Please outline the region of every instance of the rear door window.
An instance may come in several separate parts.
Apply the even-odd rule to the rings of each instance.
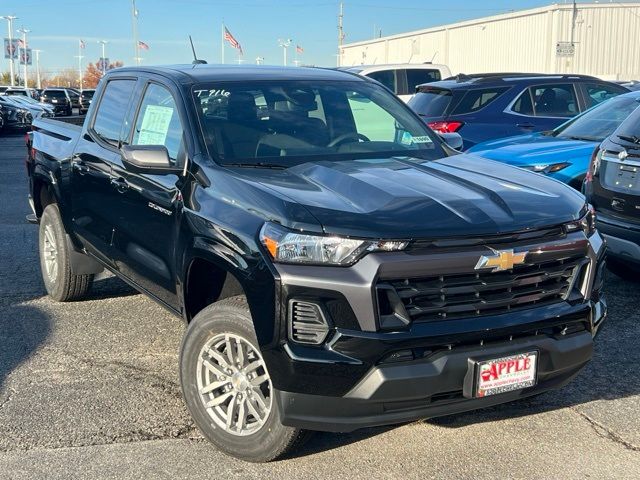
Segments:
[[[381,83],[390,90],[395,93],[398,91],[397,86],[396,72],[393,70],[381,70],[383,71],[378,71],[367,74],[368,77],[373,79]]]
[[[506,91],[509,87],[500,87],[496,88],[476,89],[467,91],[464,96],[452,112],[453,115],[460,114],[468,114],[480,110],[495,100]]]
[[[423,84],[441,80],[440,70],[435,69],[407,69],[406,74],[408,89],[408,94],[414,94],[417,86]]]
[[[573,84],[550,84],[536,87],[532,87],[532,94],[534,102],[534,110],[536,116],[554,117],[571,117],[579,113],[578,104],[575,89]]]
[[[518,98],[514,104],[511,110],[522,115],[532,116],[534,115],[533,102],[531,94],[531,89],[527,88]]]
[[[124,138],[128,137],[128,134],[123,127],[125,122],[125,118],[129,110],[131,98],[133,93],[136,81],[127,79],[119,79],[109,81],[102,95],[92,128],[104,141],[116,145]]]
[[[451,102],[453,96],[451,90],[436,88],[425,88],[411,98],[408,103],[409,107],[420,115],[426,117],[439,117],[444,116]]]

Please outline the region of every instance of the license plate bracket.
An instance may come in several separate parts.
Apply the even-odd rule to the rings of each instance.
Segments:
[[[469,369],[465,380],[465,398],[479,398],[533,387],[537,384],[539,352],[536,350],[482,359],[469,359]]]

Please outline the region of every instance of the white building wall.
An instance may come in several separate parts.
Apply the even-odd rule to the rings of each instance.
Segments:
[[[578,4],[574,22],[574,12],[571,4],[556,5],[447,25],[343,46],[341,65],[432,62],[447,64],[454,73],[474,73],[504,71],[551,73],[580,73],[593,75],[608,79],[640,79],[640,3],[608,3],[604,4]],[[556,42],[571,42],[573,24],[574,56],[557,56]]]

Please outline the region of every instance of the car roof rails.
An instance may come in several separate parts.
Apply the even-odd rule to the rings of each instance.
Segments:
[[[568,79],[572,78],[581,79],[587,79],[600,80],[595,77],[589,75],[577,74],[547,74],[535,73],[513,72],[496,72],[494,73],[466,74],[462,73],[443,79],[446,80],[454,80],[458,83],[468,82],[474,80],[478,82],[488,81],[503,80],[513,78],[559,78]]]

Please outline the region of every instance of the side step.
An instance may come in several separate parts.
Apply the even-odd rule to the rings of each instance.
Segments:
[[[37,217],[35,213],[33,213],[26,216],[26,221],[31,224],[37,224],[39,223],[39,219]]]

